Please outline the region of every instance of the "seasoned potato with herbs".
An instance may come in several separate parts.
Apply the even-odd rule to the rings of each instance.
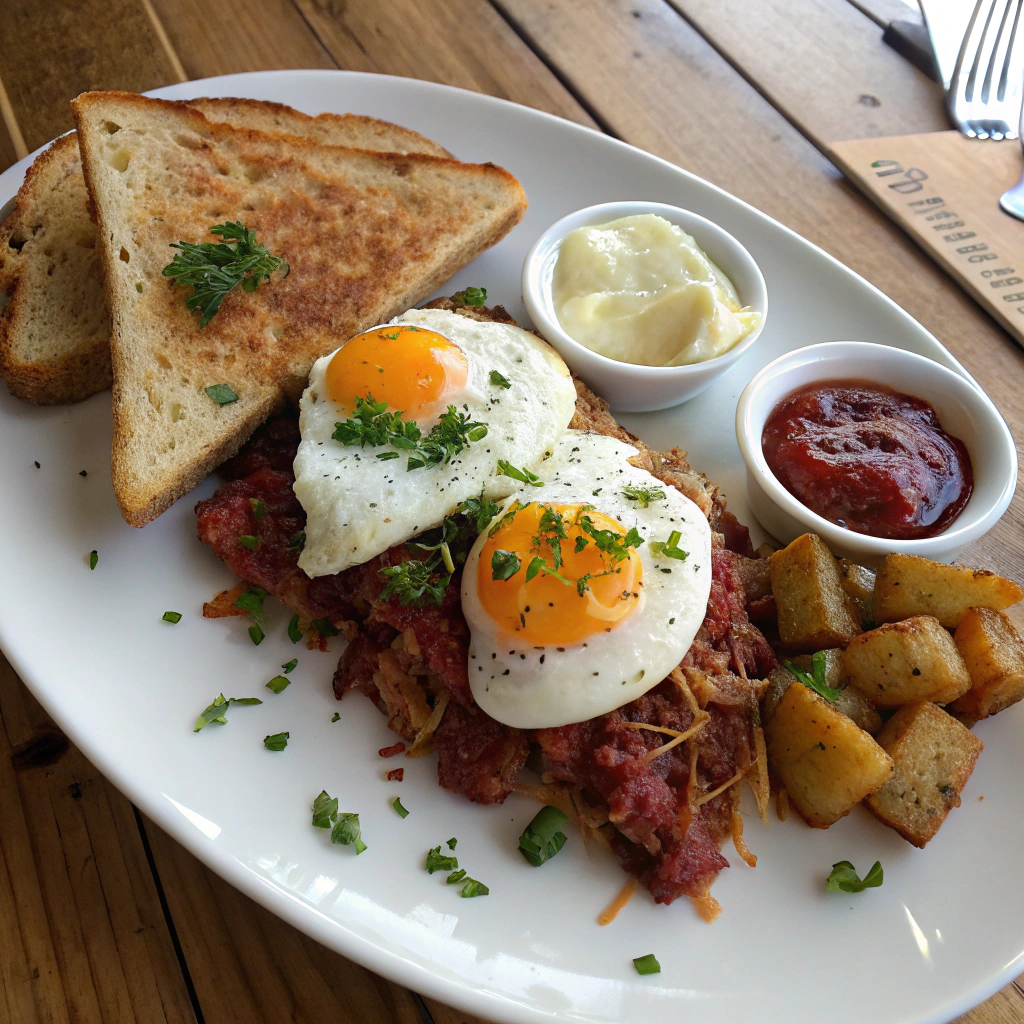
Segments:
[[[1015,583],[988,571],[944,564],[911,555],[891,554],[884,557],[877,575],[874,593],[875,621],[879,623],[892,622],[919,615],[933,615],[945,628],[956,628],[971,607],[984,607],[999,611],[1024,599],[1024,590]]]
[[[846,559],[838,559],[838,565],[841,581],[845,592],[854,602],[860,610],[862,625],[874,624],[874,590],[876,579],[876,572]]]
[[[877,710],[856,688],[846,685],[841,676],[841,672],[828,673],[831,680],[828,685],[840,692],[831,704],[872,736],[882,727],[882,720]],[[772,671],[768,678],[768,685],[761,700],[762,723],[769,721],[789,686],[794,683],[801,685],[786,667],[779,667]],[[797,661],[810,663],[809,657],[803,656]],[[840,654],[840,649],[833,649]]]
[[[956,700],[970,689],[970,679],[953,639],[934,617],[922,615],[878,627],[855,638],[843,653],[843,670],[849,682],[877,707],[885,708],[898,707],[921,699],[943,704]]]
[[[877,741],[891,757],[895,766],[894,774],[884,785],[866,799],[867,806],[881,821],[894,829],[913,845],[922,848],[934,837],[951,809],[960,805],[960,795],[970,776],[984,744],[958,721],[934,704],[926,701],[917,701],[902,708],[887,722],[877,737]]]
[[[779,636],[784,646],[797,650],[812,651],[844,645],[860,632],[860,624],[854,612],[853,604],[844,591],[835,559],[823,541],[815,534],[803,534],[782,550],[773,554],[769,559],[772,590],[777,605]]]
[[[967,669],[971,684],[970,690],[947,707],[950,712],[975,721],[993,715],[1024,698],[1024,641],[1004,613],[987,608],[971,608],[962,619],[954,635],[954,641]]]
[[[893,771],[892,760],[872,737],[826,700],[801,683],[787,687],[764,729],[771,771],[787,792],[789,800],[811,827],[826,828],[847,814],[854,805],[884,784]]]

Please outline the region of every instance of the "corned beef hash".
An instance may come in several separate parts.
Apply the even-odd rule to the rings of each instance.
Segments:
[[[691,469],[681,451],[655,452],[624,430],[545,342],[517,326],[500,307],[483,309],[479,294],[462,293],[358,336],[314,365],[299,411],[267,422],[221,471],[228,482],[197,507],[199,534],[244,582],[281,599],[313,641],[340,631],[348,639],[333,680],[338,700],[355,688],[370,698],[409,745],[408,757],[436,751],[440,786],[484,804],[501,803],[513,790],[529,793],[573,818],[587,840],[599,840],[664,904],[688,895],[708,920],[719,911],[709,889],[726,862],[719,848],[730,835],[744,861],[755,862],[742,840],[738,782],[748,777],[764,815],[769,790],[758,700],[776,661],[772,649],[753,621],[772,609],[766,560],[753,559],[746,530],[728,513],[715,487]],[[516,780],[527,765],[540,775],[540,785]]]

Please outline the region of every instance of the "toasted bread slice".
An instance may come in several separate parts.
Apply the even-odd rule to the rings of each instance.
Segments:
[[[270,412],[301,393],[313,361],[354,335],[416,304],[511,229],[522,217],[526,203],[520,184],[507,172],[490,164],[472,165],[423,154],[395,154],[338,147],[214,123],[186,105],[121,93],[88,93],[73,102],[87,185],[96,211],[112,327],[114,438],[111,464],[115,491],[125,520],[138,527],[153,519],[235,451]],[[271,252],[289,261],[289,276],[276,275],[252,293],[234,288],[206,329],[184,304],[191,290],[171,283],[161,272],[175,254],[171,243],[215,241],[208,228],[224,221],[242,221]],[[203,389],[226,382],[239,398],[220,406]]]
[[[0,229],[0,290],[8,295],[8,304],[0,318],[0,375],[14,396],[38,404],[68,404],[110,387],[110,320],[106,305],[95,228],[89,216],[77,136],[72,132],[53,143],[33,164],[17,196],[16,208]],[[323,143],[399,153],[425,153],[447,158],[448,151],[415,132],[377,119],[352,114],[308,116],[281,104],[233,98],[201,98],[187,103],[211,119],[239,127],[297,135]]]

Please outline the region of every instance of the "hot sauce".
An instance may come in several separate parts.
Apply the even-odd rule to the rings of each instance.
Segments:
[[[781,484],[808,508],[841,527],[876,537],[902,540],[931,537],[945,530],[965,507],[973,489],[973,470],[965,445],[942,429],[934,408],[925,401],[878,384],[854,380],[816,382],[790,393],[770,414],[761,438],[766,462]]]

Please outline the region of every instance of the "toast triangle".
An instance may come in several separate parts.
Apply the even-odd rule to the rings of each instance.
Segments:
[[[503,169],[417,153],[400,155],[339,147],[215,123],[185,104],[120,93],[86,93],[73,102],[87,186],[95,211],[112,325],[113,413],[112,477],[123,518],[136,527],[151,521],[237,450],[261,421],[304,388],[312,362],[354,335],[418,303],[519,222],[527,205],[519,182]],[[235,220],[254,230],[258,241],[291,265],[286,279],[278,273],[252,293],[235,288],[206,328],[184,305],[190,292],[161,275],[175,253],[170,243],[215,241],[209,226]],[[219,406],[204,389],[227,383],[239,398]]]

